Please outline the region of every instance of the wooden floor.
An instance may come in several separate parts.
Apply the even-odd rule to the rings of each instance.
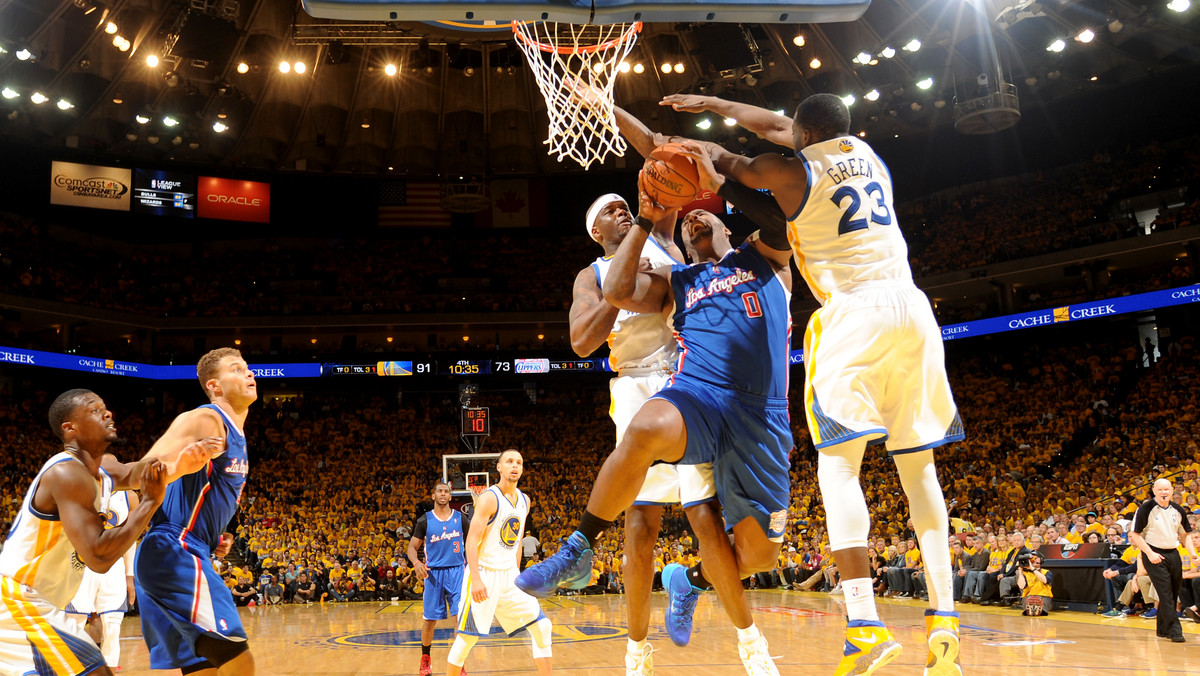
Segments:
[[[1016,610],[962,606],[963,673],[1001,676],[1037,673],[1070,674],[1200,674],[1200,625],[1182,620],[1188,643],[1179,645],[1155,637],[1154,620],[1104,618],[1083,613],[1061,612],[1048,619],[1022,617]],[[419,658],[420,602],[385,604],[335,604],[242,609],[259,675],[288,674],[352,675],[417,673]],[[821,593],[748,591],[758,625],[768,639],[781,675],[831,674],[843,648],[844,609],[840,598]],[[555,623],[554,656],[556,670],[578,676],[622,674],[626,643],[622,596],[554,598],[543,602],[545,613]],[[745,673],[737,656],[735,634],[711,591],[698,603],[691,646],[676,648],[662,630],[663,593],[654,594],[651,639],[655,647],[655,673],[664,676],[732,676]],[[904,648],[904,654],[879,674],[921,674],[926,653],[922,602],[881,599],[880,614]],[[482,640],[471,653],[466,664],[469,674],[534,674],[527,632],[510,639],[499,633]],[[122,643],[122,676],[170,673],[151,671],[137,618],[125,618]],[[438,630],[433,649],[435,674],[445,673],[446,652],[452,637],[445,621]]]

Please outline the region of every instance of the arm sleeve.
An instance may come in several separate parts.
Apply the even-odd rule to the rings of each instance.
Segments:
[[[1193,530],[1189,521],[1187,512],[1179,504],[1171,503],[1174,508],[1181,516],[1181,526],[1185,533],[1189,533]]]
[[[1141,534],[1147,526],[1149,515],[1153,507],[1153,501],[1145,501],[1137,510],[1130,531]]]
[[[423,515],[418,518],[414,525],[410,539],[425,539],[427,527],[427,515]]]
[[[719,190],[718,195],[738,207],[760,227],[760,240],[773,249],[780,251],[791,251],[787,238],[787,222],[781,209],[771,196],[745,186],[731,179],[727,178]]]

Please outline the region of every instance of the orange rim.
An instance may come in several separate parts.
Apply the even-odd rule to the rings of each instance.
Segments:
[[[563,47],[545,44],[529,39],[518,27],[518,23],[526,23],[514,20],[511,25],[516,38],[544,52],[564,55],[581,54],[590,54],[610,49],[621,44],[642,30],[643,22],[635,22],[620,36],[596,45],[577,47]]]

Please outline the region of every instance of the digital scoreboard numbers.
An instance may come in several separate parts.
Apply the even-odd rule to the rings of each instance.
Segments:
[[[444,367],[442,371],[443,375],[459,376],[482,375],[491,373],[492,362],[489,360],[470,360],[465,359],[452,362]]]
[[[473,408],[465,408],[461,409],[461,436],[468,437],[490,436],[490,409],[486,407],[477,407]]]
[[[171,216],[194,219],[196,208],[197,180],[195,176],[177,172],[137,169],[133,173],[133,188],[132,201],[134,213]]]
[[[377,364],[361,365],[335,364],[326,366],[327,371],[332,375],[371,375],[377,373]]]

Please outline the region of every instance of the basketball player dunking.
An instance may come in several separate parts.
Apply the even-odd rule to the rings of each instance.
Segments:
[[[448,658],[447,676],[460,676],[467,655],[479,638],[488,634],[494,617],[509,636],[522,629],[528,629],[532,640],[532,650],[538,673],[542,676],[552,673],[552,623],[542,612],[537,600],[515,587],[514,581],[519,572],[523,532],[530,505],[529,498],[516,487],[523,471],[523,459],[519,450],[507,449],[500,454],[497,464],[500,480],[480,495],[475,504],[466,542],[466,563],[456,637]]]
[[[420,676],[428,676],[432,673],[431,646],[437,620],[447,619],[447,602],[454,612],[453,619],[456,625],[465,561],[462,513],[450,507],[451,492],[449,484],[439,480],[433,490],[434,509],[419,517],[414,527],[407,551],[407,555],[419,579],[424,580],[421,641],[422,653],[419,671]],[[423,545],[425,552],[425,563],[420,561],[418,553]]]
[[[754,132],[797,149],[795,158],[768,153],[751,159],[708,145],[718,170],[753,188],[769,189],[785,213],[791,214],[788,233],[802,274],[822,307],[812,315],[805,337],[805,407],[809,428],[819,453],[818,479],[826,512],[830,545],[841,576],[849,620],[846,647],[836,674],[868,674],[894,658],[901,650],[877,616],[866,552],[870,518],[858,476],[867,444],[883,442],[895,462],[925,560],[931,606],[926,612],[928,650],[925,674],[953,676],[960,674],[958,616],[953,602],[946,502],[936,473],[933,449],[965,436],[945,371],[942,338],[927,297],[913,284],[906,245],[895,219],[890,171],[866,142],[849,134],[850,112],[838,97],[822,93],[803,100],[786,132],[780,117],[753,107],[699,97],[667,97],[662,103],[686,110],[724,109]]]

